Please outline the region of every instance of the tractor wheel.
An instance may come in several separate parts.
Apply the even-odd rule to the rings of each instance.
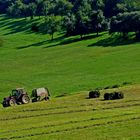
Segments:
[[[4,106],[2,107],[8,107],[9,105],[7,101],[3,101],[2,105]]]
[[[30,99],[28,95],[23,95],[22,98],[22,103],[25,104],[29,103],[30,101]]]
[[[16,101],[14,99],[10,99],[9,102],[9,106],[15,106],[16,105]]]

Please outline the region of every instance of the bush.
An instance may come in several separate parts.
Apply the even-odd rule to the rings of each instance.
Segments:
[[[93,90],[95,91],[90,91],[89,94],[89,98],[99,98],[100,96],[100,91],[98,90]]]

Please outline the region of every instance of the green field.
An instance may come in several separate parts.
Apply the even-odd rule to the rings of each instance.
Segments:
[[[129,87],[120,89],[125,93],[125,99],[122,100],[106,101],[103,100],[103,93],[106,91],[102,91],[102,96],[98,99],[88,99],[88,92],[81,92],[70,96],[58,98],[54,98],[47,102],[36,103],[27,105],[16,106],[12,108],[0,109],[0,128],[1,126],[0,135],[0,139],[4,138],[18,140],[18,139],[25,140],[35,140],[39,139],[44,140],[63,140],[61,139],[70,140],[91,140],[95,139],[106,140],[140,140],[140,93],[139,95],[140,87],[138,86]]]
[[[0,84],[1,82],[0,91],[0,98],[9,93],[10,90],[15,87],[24,87],[30,92],[33,88],[38,87],[48,87],[54,97],[55,96],[64,93],[70,93],[88,90],[93,88],[100,87],[110,86],[116,84],[121,84],[124,82],[128,82],[133,84],[140,83],[140,59],[139,55],[140,49],[140,43],[132,40],[127,41],[127,42],[115,37],[116,36],[111,37],[106,33],[102,33],[101,36],[97,37],[94,34],[86,37],[84,40],[80,41],[79,36],[73,37],[65,38],[61,35],[56,35],[56,39],[52,42],[49,35],[36,34],[31,32],[30,29],[26,30],[29,21],[27,21],[24,19],[11,19],[1,16],[0,19],[0,35],[3,40],[3,47],[0,48]]]
[[[136,42],[131,35],[129,40],[125,41],[121,39],[116,35],[112,36],[105,32],[98,37],[94,34],[87,36],[82,40],[79,40],[80,36],[68,37],[64,37],[63,34],[56,34],[54,40],[50,42],[50,36],[45,34],[37,33],[32,33],[30,30],[30,20],[20,19],[10,19],[3,15],[0,15],[0,36],[3,41],[3,45],[0,49],[0,101],[2,101],[3,97],[9,95],[11,89],[18,87],[24,87],[30,95],[32,88],[43,87],[48,87],[51,93],[52,98],[48,103],[44,102],[26,105],[22,105],[9,108],[4,108],[0,105],[0,138],[28,140],[34,139],[49,140],[91,140],[95,139],[106,140],[110,140],[114,139],[121,140],[140,140],[140,66],[140,42]],[[114,85],[118,85],[122,86],[118,90],[124,91],[125,95],[125,100],[103,101],[103,96],[104,90],[102,91],[102,95],[99,99],[91,100],[87,99],[89,90],[99,87],[110,87]],[[65,93],[66,97],[56,98],[55,97],[63,95]],[[124,83],[128,83],[130,84],[124,87]],[[36,18],[33,22],[39,22]]]

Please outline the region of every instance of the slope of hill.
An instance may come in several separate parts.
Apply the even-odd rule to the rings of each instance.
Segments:
[[[0,35],[3,41],[3,45],[0,49],[0,101],[5,96],[7,96],[12,88],[19,87],[25,87],[30,92],[32,88],[45,86],[49,88],[52,96],[60,96],[66,93],[70,96],[58,98],[51,98],[51,100],[47,102],[31,103],[27,105],[22,105],[6,108],[0,107],[0,139],[29,140],[63,140],[91,140],[95,139],[106,140],[136,140],[140,139],[140,112],[139,108],[140,104],[140,85],[140,59],[139,55],[140,51],[140,43],[135,41],[132,36],[130,40],[125,41],[115,36],[110,36],[106,33],[101,33],[99,37],[94,34],[85,37],[84,40],[80,40],[79,36],[71,37],[63,37],[63,34],[57,34],[54,41],[50,41],[50,37],[47,35],[33,33],[29,30],[30,22],[23,19],[10,19],[4,16],[0,16]],[[125,96],[124,100],[103,101],[103,94],[109,90],[102,90],[100,99],[88,99],[88,90],[93,88],[110,86],[115,85],[122,85],[126,83],[131,83],[132,85],[122,87],[113,90],[120,90],[124,92]]]
[[[99,140],[140,140],[140,108],[139,110],[140,103],[140,96],[139,92],[140,90],[140,86],[132,86],[134,87],[120,88],[125,94],[125,99],[122,100],[106,101],[103,100],[103,93],[107,91],[102,91],[101,97],[98,99],[88,99],[88,92],[83,92],[78,94],[60,98],[54,99],[49,100],[51,101],[45,102],[37,103],[26,105],[17,106],[5,109],[0,108],[0,139],[29,140],[35,140],[39,139],[44,140],[80,140],[94,140],[92,139]]]
[[[30,20],[26,21],[23,19],[10,19],[4,16],[0,16],[0,36],[2,37],[4,45],[0,49],[0,66],[1,64],[0,73],[0,80],[1,84],[0,89],[1,100],[12,88],[17,87],[25,87],[29,91],[36,87],[44,86],[49,88],[53,96],[55,96],[64,93],[69,93],[79,91],[88,90],[93,88],[100,87],[110,86],[116,84],[121,84],[124,82],[136,83],[140,83],[140,59],[139,55],[140,49],[140,43],[133,40],[124,41],[115,36],[110,36],[106,33],[101,33],[99,37],[93,34],[89,36],[85,37],[85,39],[81,41],[78,36],[65,38],[60,34],[56,35],[54,41],[50,41],[50,36],[46,35],[32,33],[29,28],[30,24]]]

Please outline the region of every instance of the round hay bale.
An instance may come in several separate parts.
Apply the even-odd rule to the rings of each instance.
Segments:
[[[104,100],[111,100],[120,99],[124,98],[124,94],[121,92],[115,92],[117,91],[110,93],[105,93],[104,96]]]
[[[99,98],[100,96],[100,91],[98,90],[93,90],[95,91],[90,91],[89,94],[89,98]]]
[[[104,100],[112,100],[114,96],[114,94],[112,93],[105,93],[104,96]]]
[[[124,98],[124,94],[121,92],[114,92],[114,99],[120,99]]]

